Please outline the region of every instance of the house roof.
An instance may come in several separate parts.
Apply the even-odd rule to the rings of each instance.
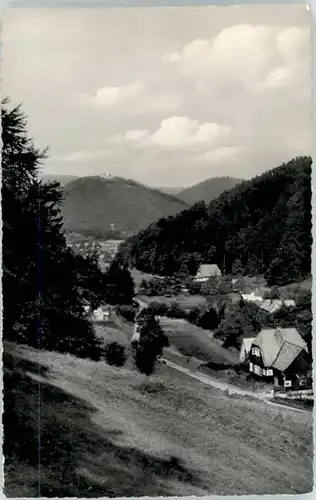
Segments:
[[[295,307],[295,301],[291,299],[287,299],[283,301],[284,305],[288,307]]]
[[[247,301],[251,301],[256,302],[258,301],[262,303],[262,297],[258,295],[255,295],[255,292],[252,292],[248,294],[242,294],[243,299]]]
[[[281,308],[283,304],[282,300],[276,299],[267,299],[261,304],[260,308],[265,311],[271,314],[272,314]]]
[[[279,328],[275,329],[263,329],[252,343],[254,345],[260,348],[263,363],[266,368],[269,367],[282,371],[286,370],[293,362],[301,352],[303,350],[307,351],[307,344],[295,328]]]
[[[253,343],[255,339],[255,337],[250,337],[252,338],[244,338],[242,344],[243,344],[246,351],[247,352],[249,352]]]
[[[113,245],[118,245],[124,242],[124,240],[120,240],[110,239],[111,240],[107,240],[102,244]]]
[[[249,353],[254,340],[256,339],[253,337],[251,338],[244,338],[242,342],[239,359],[240,362],[246,361],[245,360]]]
[[[217,264],[202,264],[200,266],[197,274],[196,277],[209,277],[219,275],[221,274],[221,272]]]

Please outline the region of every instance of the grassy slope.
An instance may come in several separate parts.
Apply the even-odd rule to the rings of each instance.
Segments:
[[[10,411],[6,427],[9,436],[25,448],[16,448],[16,455],[6,461],[6,496],[131,496],[227,494],[302,493],[310,491],[312,487],[312,419],[311,415],[266,406],[261,402],[229,397],[163,365],[149,383],[144,384],[144,377],[127,368],[117,369],[105,365],[58,354],[19,349],[20,354],[5,355],[4,364]],[[39,488],[38,458],[35,450],[38,443],[39,415],[39,401],[41,405],[40,420],[42,450]],[[38,363],[44,366],[41,371],[44,378],[40,385],[37,381],[39,367]],[[28,359],[28,365],[23,361],[16,362],[21,355]],[[33,372],[32,378],[26,376],[26,371]],[[157,392],[148,393],[148,387]]]
[[[180,320],[168,318],[161,318],[160,323],[172,343],[178,351],[187,356],[193,356],[205,362],[209,362],[229,364],[234,364],[238,362],[238,355],[237,351],[232,352],[232,351],[225,349],[215,340],[209,337],[208,332],[189,323],[184,320]]]
[[[239,352],[233,350],[229,350],[222,348],[218,341],[210,337],[207,331],[193,325],[184,320],[173,319],[165,317],[160,317],[160,323],[164,331],[167,335],[169,339],[171,347],[171,353],[175,351],[184,355],[194,357],[204,362],[224,363],[229,365],[238,363]],[[116,341],[124,345],[130,340],[133,332],[131,325],[127,324],[124,320],[117,317],[115,327],[99,327],[97,335],[105,341]]]
[[[180,192],[177,193],[177,197],[185,202],[190,205],[202,200],[208,203],[219,196],[225,191],[233,188],[243,180],[231,177],[217,177],[215,178],[211,178],[201,182]]]
[[[98,177],[83,177],[69,183],[65,187],[65,201],[63,205],[63,213],[66,229],[76,232],[87,230],[108,231],[110,224],[115,223],[117,230],[133,232],[145,227],[152,222],[162,217],[175,214],[187,208],[187,204],[172,196],[125,179],[115,178],[109,180]]]

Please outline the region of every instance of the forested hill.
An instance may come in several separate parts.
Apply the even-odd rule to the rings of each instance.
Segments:
[[[199,263],[216,262],[224,273],[264,274],[269,283],[284,284],[304,278],[311,271],[311,157],[298,157],[251,180],[243,182],[231,190],[224,193],[208,205],[201,202],[175,216],[161,219],[126,242],[120,256],[142,271],[165,275],[187,270],[194,274]]]
[[[229,190],[233,188],[238,184],[242,182],[242,179],[239,179],[231,177],[213,177],[205,180],[191,187],[185,189],[177,193],[177,197],[185,202],[189,205],[202,201],[209,203],[214,199],[221,195],[225,191]]]
[[[145,227],[153,221],[176,213],[187,208],[186,204],[175,197],[147,187],[134,181],[115,177],[89,176],[91,177],[81,177],[74,181],[67,184],[64,189],[64,201],[62,209],[64,220],[64,227],[68,230],[78,233],[92,231],[102,235],[108,232],[110,224],[115,224],[116,230],[132,234]]]

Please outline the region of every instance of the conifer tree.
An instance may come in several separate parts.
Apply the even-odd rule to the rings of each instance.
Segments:
[[[154,371],[156,360],[163,353],[163,348],[169,346],[168,338],[164,333],[159,323],[151,312],[145,309],[140,312],[137,317],[137,320],[139,332],[139,340],[134,347],[134,358],[136,366],[140,372],[149,376]]]
[[[81,292],[82,277],[78,262],[71,250],[67,248],[62,226],[60,207],[62,200],[62,193],[58,183],[45,183],[39,179],[39,169],[45,158],[46,152],[38,151],[28,136],[26,118],[19,106],[9,110],[9,100],[5,98],[2,102],[2,205],[3,227],[3,336],[5,340],[23,343],[39,348],[62,351],[98,359],[100,351],[91,326],[84,316],[83,299]]]

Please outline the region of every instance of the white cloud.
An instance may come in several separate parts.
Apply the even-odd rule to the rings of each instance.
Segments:
[[[183,98],[180,91],[169,90],[170,88],[157,85],[157,82],[151,82],[149,76],[147,82],[136,81],[130,84],[122,86],[108,86],[100,88],[94,95],[82,93],[76,96],[73,102],[75,106],[87,108],[96,108],[102,110],[116,109],[121,112],[124,108],[124,113],[138,115],[147,113],[160,112],[163,110],[173,110],[178,108],[183,102]]]
[[[308,48],[310,47],[311,43],[311,30],[308,28],[300,28],[296,26],[286,28],[282,29],[277,35],[276,46],[279,53],[289,60],[295,59],[296,60],[305,59],[309,52]]]
[[[145,129],[141,130],[141,129],[132,129],[125,132],[127,133],[124,134],[119,134],[115,135],[108,140],[113,143],[125,143],[123,142],[132,143],[137,143],[143,139],[148,136],[149,132]]]
[[[122,134],[118,134],[109,139],[111,143],[123,143],[132,147],[141,148],[156,147],[171,150],[203,150],[224,145],[231,139],[232,131],[228,126],[210,122],[202,123],[184,116],[173,116],[161,121],[160,125],[156,130],[151,133],[145,129],[138,130],[134,129],[129,130]]]
[[[161,123],[159,128],[148,138],[148,144],[155,145],[162,147],[184,147],[201,146],[206,145],[210,146],[218,144],[228,139],[231,131],[229,127],[210,122],[206,123],[200,123],[196,120],[191,120],[190,118],[183,116],[174,116],[163,120]]]
[[[163,56],[163,61],[175,66],[181,73],[192,78],[211,77],[220,82],[225,78],[241,82],[248,87],[253,87],[263,82],[262,88],[282,87],[286,84],[296,84],[307,76],[308,66],[310,59],[310,43],[311,33],[310,29],[296,26],[284,28],[280,28],[272,26],[239,24],[230,27],[223,30],[211,40],[201,39],[196,39],[186,45],[178,52],[174,52]]]
[[[105,162],[118,175],[129,177],[137,176],[149,183],[190,183],[209,176],[231,174],[235,168],[239,176],[254,174],[298,154],[311,152],[311,124],[310,15],[302,14],[304,7],[274,6],[244,6],[226,9],[209,7],[185,9],[158,9],[153,17],[150,9],[112,9],[70,12],[66,9],[21,11],[8,8],[3,29],[4,48],[2,65],[3,91],[16,103],[23,101],[28,118],[30,134],[40,149],[48,144],[53,154],[65,155],[49,159],[49,168],[88,174],[102,170]]]
[[[236,25],[223,30],[215,37],[211,40],[199,39],[194,40],[188,44],[178,53],[173,53],[164,57],[165,60],[177,65],[182,72],[192,76],[213,73],[219,76],[233,77],[243,81],[249,81],[249,78],[253,78],[264,67],[272,60],[275,55],[275,28],[264,26]]]
[[[132,141],[141,139],[145,137],[148,133],[148,131],[146,130],[130,130],[126,132],[125,136],[126,140],[128,140]]]
[[[197,158],[198,162],[206,162],[210,164],[214,163],[216,164],[224,162],[229,162],[230,164],[234,161],[240,160],[240,157],[243,152],[244,148],[239,146],[225,146],[217,148],[208,151]]]
[[[146,85],[142,82],[136,81],[130,84],[121,86],[106,86],[99,89],[97,91],[94,95],[84,94],[80,94],[78,97],[78,103],[84,105],[92,105],[99,108],[107,108],[116,106],[121,105],[126,105],[130,102],[140,98],[146,89]]]

